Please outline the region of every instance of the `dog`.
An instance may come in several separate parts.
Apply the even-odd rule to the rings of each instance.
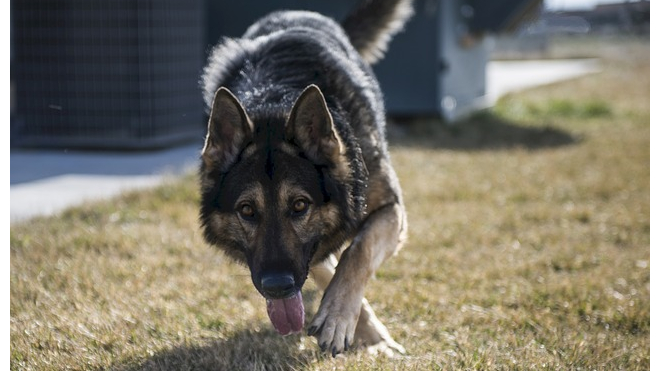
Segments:
[[[208,130],[201,155],[200,176],[200,220],[205,240],[249,268],[254,286],[265,299],[267,312],[275,329],[282,335],[303,331],[305,316],[301,290],[309,275],[324,293],[318,311],[307,327],[307,335],[315,337],[322,352],[330,352],[333,357],[354,347],[368,347],[388,353],[405,353],[404,347],[394,341],[364,298],[365,286],[383,261],[396,253],[405,241],[407,226],[401,188],[390,160],[385,134],[385,112],[382,93],[370,66],[382,57],[392,36],[400,31],[413,13],[412,0],[367,0],[356,7],[341,24],[318,13],[306,11],[278,11],[265,16],[249,27],[241,38],[224,38],[212,49],[201,77],[203,96],[208,108]]]

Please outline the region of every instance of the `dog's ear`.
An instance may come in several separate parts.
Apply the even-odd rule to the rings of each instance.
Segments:
[[[252,136],[253,126],[240,102],[228,89],[221,87],[216,91],[212,107],[208,124],[208,130],[202,155],[203,160],[208,168],[219,168],[222,172],[226,172],[236,160],[245,142]]]
[[[344,147],[336,129],[322,92],[316,85],[309,85],[301,94],[293,106],[286,125],[286,138],[302,148],[307,157],[317,164],[335,164],[340,161],[340,157],[344,151]]]

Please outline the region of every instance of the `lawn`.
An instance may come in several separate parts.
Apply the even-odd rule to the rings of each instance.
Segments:
[[[555,44],[559,54],[601,57],[602,73],[506,96],[495,107],[449,127],[430,119],[417,119],[391,126],[391,153],[402,184],[410,225],[409,241],[398,256],[386,262],[368,288],[367,297],[396,340],[407,349],[407,355],[391,360],[356,350],[336,359],[320,354],[313,338],[301,336],[279,337],[268,321],[264,299],[256,292],[246,271],[203,242],[197,221],[197,186],[194,174],[172,179],[155,190],[128,193],[117,198],[71,209],[55,217],[39,218],[10,226],[11,370],[226,370],[297,369],[301,370],[558,369],[650,369],[650,120],[649,39],[583,39],[579,42]],[[322,297],[309,282],[303,291],[309,319]]]

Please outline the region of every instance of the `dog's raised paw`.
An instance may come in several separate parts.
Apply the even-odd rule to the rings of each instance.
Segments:
[[[316,337],[317,341],[322,352],[328,351],[335,357],[336,355],[347,351],[353,340],[355,325],[358,319],[347,319],[340,316],[318,316],[318,313],[313,322],[313,326],[317,326],[318,330],[311,335]],[[321,322],[320,324],[314,324]]]
[[[347,351],[353,342],[356,327],[360,312],[360,307],[361,301],[359,297],[351,300],[345,296],[340,300],[333,300],[332,295],[326,295],[322,301],[318,311],[316,315],[313,319],[309,327],[308,334],[315,337],[320,347],[323,352],[328,351],[334,356]]]

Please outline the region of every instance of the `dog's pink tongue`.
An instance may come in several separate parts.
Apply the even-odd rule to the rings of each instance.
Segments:
[[[272,323],[278,332],[282,335],[287,335],[301,331],[303,327],[305,318],[304,307],[302,299],[301,291],[297,291],[296,294],[289,298],[283,299],[267,299],[267,311]]]

